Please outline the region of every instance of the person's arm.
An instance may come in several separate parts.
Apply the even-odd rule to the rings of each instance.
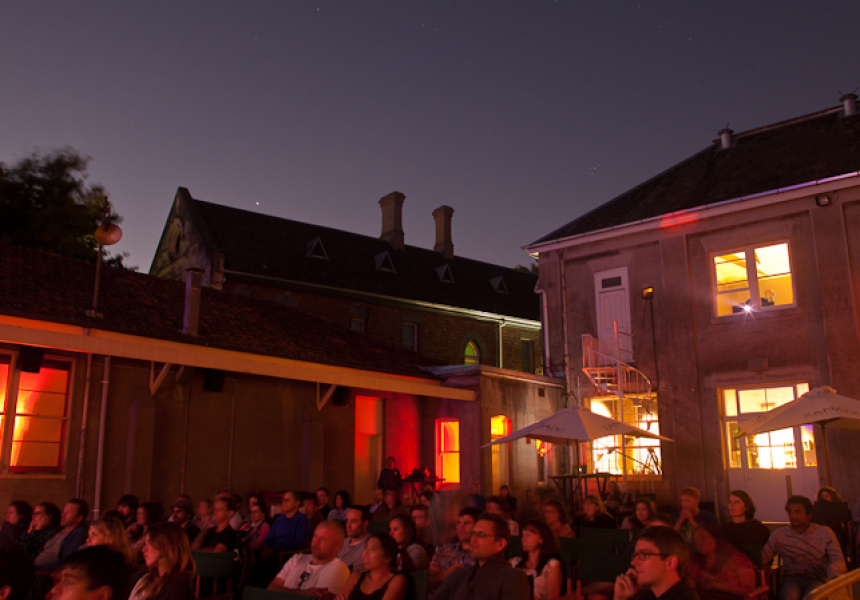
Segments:
[[[361,573],[353,572],[348,579],[345,585],[341,587],[337,594],[336,599],[339,600],[348,600],[348,599],[354,588],[357,584],[361,576]]]
[[[208,533],[211,528],[202,528],[195,538],[191,544],[191,550],[200,550]]]
[[[614,588],[614,600],[627,600],[635,594],[639,589],[636,579],[635,570],[632,568],[625,573],[616,577]]]
[[[828,527],[822,526],[818,528],[827,534],[826,555],[828,563],[827,566],[827,576],[829,580],[847,573],[847,567],[845,559],[840,546],[833,531]]]
[[[382,599],[383,600],[404,600],[408,587],[408,579],[403,574],[396,574],[389,584],[387,589]]]
[[[548,561],[546,568],[547,577],[546,594],[547,592],[546,600],[557,600],[561,594],[562,576],[561,562],[555,559],[552,559]]]
[[[762,566],[765,568],[769,567],[772,562],[774,557],[778,552],[778,537],[777,539],[778,530],[773,531],[762,549]]]

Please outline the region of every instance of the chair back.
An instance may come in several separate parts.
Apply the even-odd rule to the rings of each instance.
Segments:
[[[623,555],[600,555],[588,553],[583,553],[579,558],[576,571],[576,576],[577,582],[614,582],[617,576],[627,571],[630,565],[630,557]]]
[[[371,521],[368,526],[368,532],[373,533],[388,533],[389,529],[389,520],[378,520],[374,521]]]
[[[429,571],[426,569],[415,571],[408,575],[408,586],[405,600],[426,600],[427,596]]]
[[[505,555],[508,560],[515,557],[522,555],[522,536],[518,535],[511,535],[506,548]]]
[[[588,547],[591,552],[596,552],[602,554],[621,554],[629,544],[631,539],[631,532],[627,529],[614,529],[582,528],[580,538],[583,546]]]
[[[307,600],[313,597],[306,594],[289,591],[275,591],[253,586],[246,586],[243,591],[242,600]]]
[[[762,569],[762,546],[757,544],[742,544],[737,547],[738,549],[749,558],[758,569]]]
[[[231,552],[214,553],[210,552],[192,551],[192,555],[196,566],[194,585],[194,597],[199,600],[203,598],[231,600],[233,591],[233,576],[235,553]]]

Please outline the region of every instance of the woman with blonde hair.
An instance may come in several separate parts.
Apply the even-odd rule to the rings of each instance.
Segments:
[[[616,523],[614,518],[607,510],[601,497],[596,494],[590,494],[585,497],[583,505],[583,513],[575,518],[573,525],[573,529],[578,537],[582,535],[582,529],[587,528],[610,529],[616,528]]]
[[[171,522],[162,522],[149,525],[143,550],[143,557],[148,571],[133,588],[128,600],[189,600],[191,596],[190,582],[194,574],[195,568],[187,535],[179,525]]]
[[[128,565],[132,565],[136,563],[137,559],[137,552],[132,546],[129,540],[125,526],[121,521],[113,517],[106,517],[92,522],[89,527],[88,534],[86,541],[86,546],[91,547],[101,545],[105,545],[118,552],[123,555]]]

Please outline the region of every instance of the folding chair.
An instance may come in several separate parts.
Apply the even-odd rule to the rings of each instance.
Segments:
[[[213,553],[209,552],[191,551],[196,567],[194,586],[194,598],[198,600],[205,598],[211,600],[231,600],[233,595],[233,574],[235,558],[234,552]],[[201,588],[208,588],[211,582],[211,593],[207,593]]]

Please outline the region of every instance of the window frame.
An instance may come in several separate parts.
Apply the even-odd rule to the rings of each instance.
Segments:
[[[719,296],[739,291],[719,292],[718,288],[717,267],[716,257],[742,252],[746,255],[747,289],[749,293],[749,303],[751,312],[768,312],[789,309],[797,307],[797,287],[795,283],[794,263],[792,256],[790,239],[779,239],[772,241],[733,247],[709,253],[709,266],[712,288],[713,316],[717,318],[736,317],[740,315],[749,314],[745,311],[719,314]],[[761,302],[761,294],[759,276],[752,265],[755,265],[755,251],[764,248],[782,245],[786,246],[789,266],[788,275],[790,276],[792,292],[792,302],[763,306]],[[752,261],[748,258],[752,256]]]
[[[461,457],[460,438],[461,433],[460,428],[460,420],[452,417],[442,417],[436,419],[435,423],[436,451],[436,476],[445,480],[440,484],[440,489],[459,489],[462,480],[459,462]],[[456,450],[449,450],[445,449],[443,428],[448,424],[456,424],[457,435],[456,446]],[[457,480],[455,481],[445,477],[446,473],[444,467],[445,461],[444,456],[455,456],[458,464]]]
[[[418,352],[418,322],[405,321],[402,323],[401,334],[401,341],[403,347],[414,352]],[[411,345],[406,344],[406,332],[409,328],[412,332],[413,339]]]

